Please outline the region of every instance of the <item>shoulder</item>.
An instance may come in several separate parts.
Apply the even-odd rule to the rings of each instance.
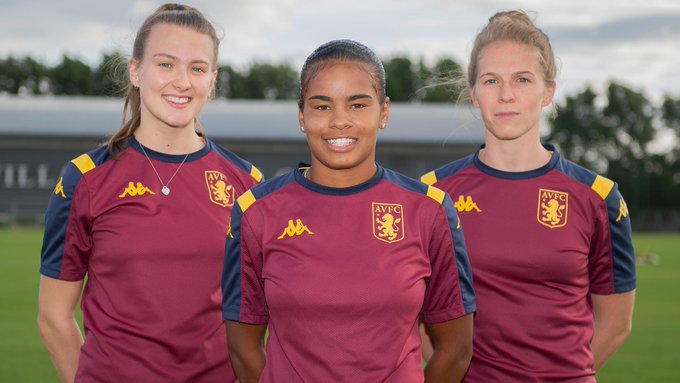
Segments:
[[[237,199],[237,203],[241,211],[244,213],[255,203],[274,193],[294,181],[294,170],[290,172],[263,182],[248,190]]]
[[[600,175],[595,172],[572,162],[562,157],[561,156],[555,168],[555,169],[562,173],[573,181],[581,184],[591,189],[593,193],[597,194],[602,200],[606,200],[609,196],[618,193],[618,189],[615,182],[607,178]]]
[[[102,146],[73,158],[66,166],[59,183],[63,189],[67,194],[71,194],[84,175],[97,170],[99,168],[112,159],[106,146]]]
[[[449,163],[439,168],[429,172],[423,175],[420,180],[424,183],[429,185],[433,185],[445,178],[450,177],[469,167],[474,163],[475,153]]]
[[[446,193],[436,187],[424,183],[389,169],[384,169],[384,179],[403,189],[429,198],[441,205],[445,201]]]
[[[257,183],[263,182],[263,175],[259,169],[247,161],[243,159],[227,149],[217,144],[210,140],[206,139],[206,141],[211,147],[212,151],[243,172],[250,175]]]

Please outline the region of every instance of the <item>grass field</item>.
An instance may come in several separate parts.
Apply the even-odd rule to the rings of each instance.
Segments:
[[[598,374],[598,383],[650,382],[680,382],[680,353],[677,349],[680,342],[680,234],[637,234],[634,239],[637,251],[656,254],[659,258],[659,265],[642,265],[638,267],[638,288],[632,335],[620,350]],[[41,343],[35,323],[36,316],[39,255],[42,233],[38,230],[0,230],[0,382],[58,382],[57,378],[47,354]]]

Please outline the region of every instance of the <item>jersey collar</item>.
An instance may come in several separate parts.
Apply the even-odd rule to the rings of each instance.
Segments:
[[[481,145],[480,150],[475,153],[473,161],[475,165],[480,171],[493,177],[514,180],[520,180],[536,178],[545,174],[556,167],[560,159],[560,155],[556,148],[552,145],[547,144],[543,144],[544,148],[552,153],[550,161],[542,167],[528,171],[518,172],[508,172],[495,169],[483,163],[479,158],[479,154],[482,149],[484,149],[485,145]]]
[[[297,169],[293,170],[293,173],[295,181],[304,187],[313,191],[323,194],[340,196],[356,194],[369,189],[381,181],[384,176],[384,169],[376,162],[377,170],[373,177],[366,182],[347,188],[337,188],[324,186],[314,183],[303,176],[303,171],[311,166],[311,165],[304,163],[299,163]]]

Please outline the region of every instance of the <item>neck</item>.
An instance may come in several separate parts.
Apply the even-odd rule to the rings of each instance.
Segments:
[[[371,166],[364,166],[347,169],[330,169],[321,164],[314,165],[315,160],[307,172],[306,178],[317,184],[328,187],[339,188],[346,188],[356,186],[368,181],[374,176],[377,170],[377,166],[375,162],[368,164]]]
[[[156,129],[146,128],[142,125],[135,131],[134,135],[138,142],[148,148],[161,153],[170,154],[186,154],[195,152],[201,149],[205,144],[195,131],[191,128],[178,129],[174,128],[162,129]]]
[[[530,145],[515,141],[500,141],[487,139],[485,149],[480,152],[479,158],[485,165],[501,171],[514,172],[522,172],[537,169],[545,165],[550,161],[552,154],[537,141]]]

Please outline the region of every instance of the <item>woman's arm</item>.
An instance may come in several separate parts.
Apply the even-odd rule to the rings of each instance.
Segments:
[[[41,275],[39,290],[39,305],[37,322],[42,338],[57,372],[62,382],[74,382],[80,354],[80,349],[84,342],[83,337],[74,316],[76,304],[80,298],[83,280],[73,282],[60,280]]]
[[[252,325],[227,320],[227,334],[230,357],[233,368],[238,378],[241,383],[258,383],[265,364],[265,358],[264,337],[267,325]]]
[[[630,334],[632,327],[632,319],[635,294],[635,290],[626,293],[607,295],[601,295],[591,294],[592,305],[593,304],[595,324],[593,337],[591,341],[591,347],[594,359],[593,368],[597,372],[622,344]]]
[[[471,360],[472,354],[473,318],[474,314],[469,314],[459,318],[441,323],[427,325],[427,332],[430,337],[434,351],[426,366],[425,373],[425,383],[448,382],[460,382],[467,371]]]

